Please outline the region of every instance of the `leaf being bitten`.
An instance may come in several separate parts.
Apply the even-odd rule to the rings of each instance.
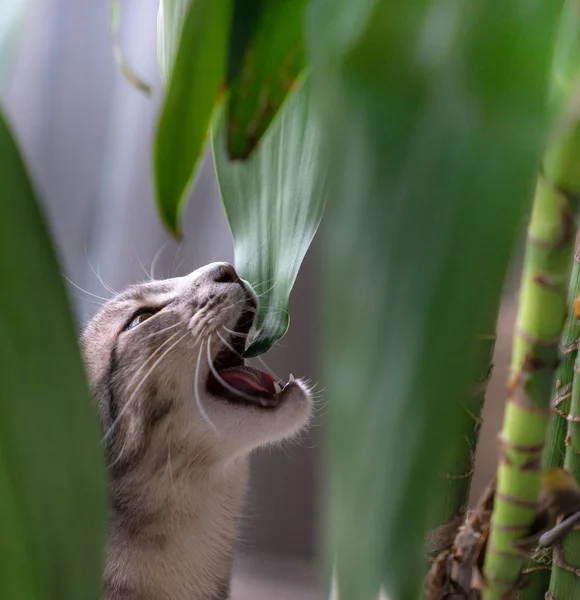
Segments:
[[[157,21],[157,52],[158,64],[161,77],[164,83],[168,82],[169,78],[181,36],[181,31],[189,3],[189,0],[160,0]]]
[[[259,148],[245,162],[229,160],[226,148],[224,112],[220,116],[219,122],[213,134],[213,147],[217,174],[223,201],[234,238],[235,264],[240,276],[250,282],[259,296],[260,306],[256,321],[257,333],[246,353],[250,357],[266,352],[286,331],[289,323],[288,306],[289,296],[300,266],[321,220],[327,195],[326,169],[318,126],[311,103],[310,85],[306,83],[292,92],[266,134]]]

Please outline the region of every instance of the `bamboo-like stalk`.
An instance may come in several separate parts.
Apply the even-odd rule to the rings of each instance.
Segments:
[[[565,441],[568,424],[567,418],[570,412],[574,366],[576,360],[580,333],[580,322],[574,309],[575,300],[580,294],[580,241],[577,235],[573,266],[568,289],[568,313],[564,327],[560,345],[560,361],[556,374],[556,379],[552,399],[552,411],[543,461],[544,469],[564,466],[565,446]],[[519,600],[543,600],[546,592],[550,587],[551,565],[551,555],[547,552],[541,552],[531,558],[524,570],[525,575]]]
[[[427,541],[427,553],[433,557],[450,548],[459,527],[463,522],[468,505],[470,488],[474,469],[475,453],[481,426],[481,414],[484,404],[486,388],[491,375],[492,366],[491,364],[495,341],[495,325],[497,317],[490,321],[489,333],[481,335],[479,341],[479,353],[474,384],[462,405],[463,409],[461,427],[457,430],[455,446],[458,450],[451,455],[443,466],[436,492],[433,496],[432,505],[431,523]]]
[[[566,290],[573,252],[574,218],[578,208],[580,193],[580,170],[577,166],[580,155],[580,120],[576,107],[562,118],[544,153],[541,173],[537,182],[528,233],[517,323],[514,340],[504,424],[500,439],[502,447],[498,472],[497,491],[484,567],[486,582],[483,593],[484,600],[502,600],[512,593],[517,585],[525,557],[513,547],[513,541],[527,535],[536,512],[541,476],[541,461],[546,437],[554,375],[558,357],[558,345],[566,312]],[[555,109],[563,113],[578,79],[580,39],[580,0],[567,0],[563,9],[552,75],[552,99]]]
[[[574,365],[578,349],[578,340],[580,336],[580,322],[574,309],[574,302],[580,294],[580,245],[577,237],[573,267],[568,292],[568,313],[564,327],[560,347],[560,361],[556,375],[556,380],[552,403],[552,416],[550,423],[546,448],[544,454],[543,463],[545,469],[564,466],[565,448],[564,443],[568,425],[567,418],[569,414],[572,394],[572,385],[574,373]]]
[[[543,172],[538,180],[528,232],[525,262],[508,389],[508,397],[503,428],[500,439],[502,448],[498,473],[498,484],[489,542],[484,567],[486,582],[483,597],[487,600],[501,600],[516,587],[525,557],[513,547],[512,542],[526,535],[535,516],[541,476],[541,458],[545,442],[553,380],[558,358],[558,346],[566,310],[566,290],[573,250],[574,218],[578,203],[576,195],[570,192],[571,177],[568,153],[579,141],[574,130],[554,141],[545,154]]]
[[[566,536],[562,543],[554,548],[552,574],[550,582],[550,593],[553,599],[580,600],[580,531],[573,531]],[[573,371],[573,381],[570,410],[567,419],[567,433],[565,439],[565,457],[564,466],[576,479],[580,480],[580,361],[577,351]],[[575,253],[575,261],[569,289],[575,288],[576,292],[571,312],[575,318],[577,325],[580,320],[580,258],[578,246]],[[571,346],[578,347],[578,337]]]

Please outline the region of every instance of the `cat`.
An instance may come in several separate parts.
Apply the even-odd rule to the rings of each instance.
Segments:
[[[257,311],[258,299],[248,283],[240,279],[231,264],[214,262],[186,276],[137,284],[105,303],[87,325],[80,342],[102,431],[110,484],[109,532],[102,583],[102,600],[228,600],[237,525],[248,479],[249,456],[253,449],[291,437],[308,425],[312,410],[312,397],[304,381],[292,378],[282,386],[270,375],[245,365],[242,355]]]

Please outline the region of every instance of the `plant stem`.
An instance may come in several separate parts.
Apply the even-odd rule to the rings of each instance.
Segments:
[[[580,600],[580,531],[572,531],[564,539],[561,544],[554,547],[553,558],[552,576],[550,582],[550,592],[555,599]],[[576,479],[580,479],[580,363],[577,350],[573,371],[573,383],[571,391],[572,395],[567,423],[567,432],[564,444],[566,448],[564,466]],[[575,319],[578,328],[580,299],[579,294],[580,288],[580,254],[577,246],[574,266],[570,284],[570,292],[574,289],[576,293],[571,302],[572,309],[570,313]],[[578,346],[578,337],[572,345]]]
[[[491,375],[492,367],[491,363],[495,341],[494,326],[497,320],[496,315],[488,328],[489,334],[481,335],[479,339],[479,355],[477,359],[477,374],[473,388],[462,404],[463,410],[460,427],[455,434],[456,440],[454,447],[459,449],[449,457],[444,466],[432,501],[433,511],[431,517],[431,525],[427,542],[428,555],[435,556],[451,547],[459,526],[463,523],[468,504],[470,488],[474,469],[475,453],[481,426],[481,414],[484,404],[486,388]]]
[[[577,167],[580,154],[580,118],[573,102],[567,105],[577,87],[580,70],[580,6],[578,0],[566,0],[562,13],[552,71],[551,100],[554,108],[561,116],[544,153],[542,171],[537,182],[531,218],[529,225],[524,268],[508,389],[508,398],[501,437],[502,449],[498,471],[498,485],[484,567],[486,582],[483,595],[485,600],[499,600],[514,592],[525,557],[513,547],[512,542],[526,535],[535,516],[541,477],[541,462],[546,436],[554,374],[558,356],[557,348],[566,312],[566,286],[573,254],[574,220],[580,198],[580,171]]]
[[[580,243],[577,235],[576,248],[568,292],[568,313],[564,327],[560,345],[560,361],[556,374],[556,381],[552,399],[552,412],[543,459],[544,469],[564,466],[566,432],[568,424],[567,418],[569,414],[575,363],[580,335],[580,322],[574,310],[574,302],[580,293]],[[551,564],[551,557],[545,552],[531,558],[524,571],[526,574],[519,600],[543,600],[546,592],[550,586]]]
[[[574,310],[574,302],[580,293],[580,245],[577,240],[573,266],[568,293],[568,313],[564,327],[560,347],[560,363],[556,375],[555,391],[552,402],[552,416],[549,427],[548,438],[543,460],[544,468],[547,469],[564,466],[565,447],[564,443],[567,431],[567,418],[570,411],[570,405],[572,394],[572,385],[574,374],[574,365],[578,348],[578,340],[580,336],[580,322]]]
[[[579,188],[570,186],[569,152],[578,142],[575,129],[554,141],[545,154],[543,173],[538,179],[531,218],[529,225],[524,268],[508,389],[508,397],[501,439],[502,450],[498,472],[498,484],[489,543],[484,568],[487,584],[483,592],[485,600],[500,600],[515,588],[525,557],[512,546],[513,541],[526,535],[535,516],[541,476],[541,458],[545,442],[554,374],[557,363],[559,339],[566,312],[566,287],[573,250],[574,216],[578,202],[576,196],[568,190]]]

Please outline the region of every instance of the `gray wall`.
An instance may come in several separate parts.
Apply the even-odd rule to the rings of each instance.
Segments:
[[[152,100],[133,89],[115,69],[110,44],[108,0],[34,0],[5,103],[32,171],[67,276],[80,287],[100,297],[110,295],[92,269],[115,291],[144,278],[156,255],[156,278],[186,273],[209,261],[232,259],[232,243],[220,201],[211,159],[208,155],[186,213],[183,245],[169,239],[161,226],[154,207],[150,173],[152,137],[154,133],[161,92],[156,62],[156,0],[122,0],[122,44],[135,70],[156,87]],[[317,437],[316,433],[297,444],[266,451],[255,458],[252,489],[249,496],[248,516],[244,521],[245,545],[253,550],[310,557],[314,548],[315,499],[316,495],[315,447]],[[310,257],[293,293],[291,331],[269,358],[272,369],[282,374],[292,373],[316,379],[314,342],[317,323],[315,261]],[[70,286],[80,324],[97,308],[99,300]]]

